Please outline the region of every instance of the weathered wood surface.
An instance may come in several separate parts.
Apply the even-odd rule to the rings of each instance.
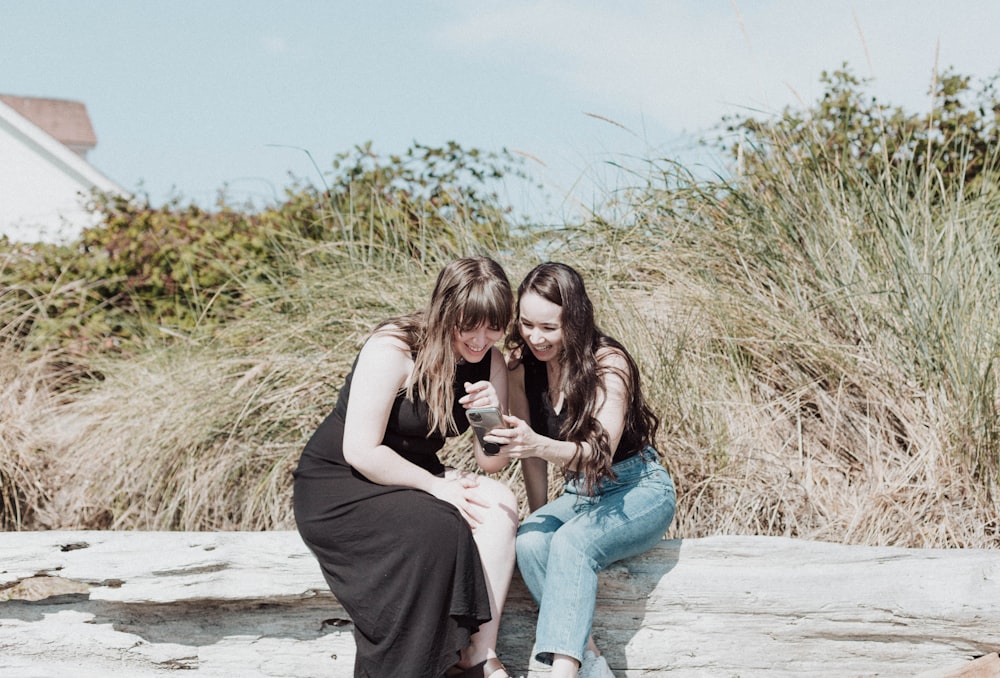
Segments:
[[[1000,648],[1000,551],[860,547],[768,537],[714,537],[665,541],[653,551],[603,572],[594,632],[617,678],[648,676],[948,676]],[[0,676],[78,678],[159,676],[183,668],[186,676],[347,678],[352,675],[354,648],[348,617],[327,590],[316,563],[294,532],[236,533],[118,532],[0,533]],[[516,575],[501,631],[500,655],[516,675],[542,676],[546,673],[529,659],[536,609]],[[978,662],[992,678],[986,656]]]

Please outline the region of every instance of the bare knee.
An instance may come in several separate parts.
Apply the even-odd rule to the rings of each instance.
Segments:
[[[517,526],[519,517],[517,500],[508,485],[495,479],[480,475],[477,490],[478,494],[488,505],[488,511],[505,524],[509,523],[514,530]]]

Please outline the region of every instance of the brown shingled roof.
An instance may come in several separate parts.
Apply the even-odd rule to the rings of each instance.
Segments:
[[[13,96],[0,94],[1,101],[60,142],[71,147],[93,148],[96,144],[96,137],[85,106],[82,102],[58,99]]]

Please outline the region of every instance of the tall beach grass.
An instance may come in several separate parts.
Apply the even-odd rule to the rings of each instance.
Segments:
[[[950,195],[919,167],[878,174],[777,162],[766,177],[738,177],[726,182],[697,180],[675,164],[651,161],[627,191],[616,192],[585,221],[546,231],[544,240],[486,242],[459,221],[441,250],[425,243],[416,259],[404,237],[366,244],[366,227],[342,213],[327,216],[344,239],[326,243],[284,240],[285,253],[264,284],[233,280],[254,295],[253,313],[211,331],[147,341],[137,353],[75,356],[77,379],[58,381],[55,353],[21,350],[14,336],[5,336],[0,354],[0,444],[6,529],[63,528],[160,529],[291,529],[290,473],[309,434],[328,412],[361,341],[377,320],[422,306],[442,261],[457,254],[488,253],[505,265],[514,284],[539,260],[563,259],[585,272],[602,327],[631,348],[640,364],[644,386],[662,421],[658,446],[679,487],[678,514],[670,536],[693,537],[722,533],[783,535],[858,544],[1000,548],[996,387],[1000,259],[999,194],[992,188]],[[447,446],[446,461],[468,467],[470,442],[466,436]],[[503,474],[523,497],[516,465]]]

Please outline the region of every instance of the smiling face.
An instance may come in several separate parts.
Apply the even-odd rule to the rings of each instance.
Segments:
[[[471,330],[456,329],[454,334],[453,345],[455,353],[469,363],[478,363],[486,356],[492,346],[501,338],[503,333],[500,328],[490,326],[484,323]]]
[[[563,344],[562,315],[562,307],[533,292],[527,292],[521,296],[519,303],[519,331],[526,344],[539,361],[546,362],[557,358],[560,354]]]

